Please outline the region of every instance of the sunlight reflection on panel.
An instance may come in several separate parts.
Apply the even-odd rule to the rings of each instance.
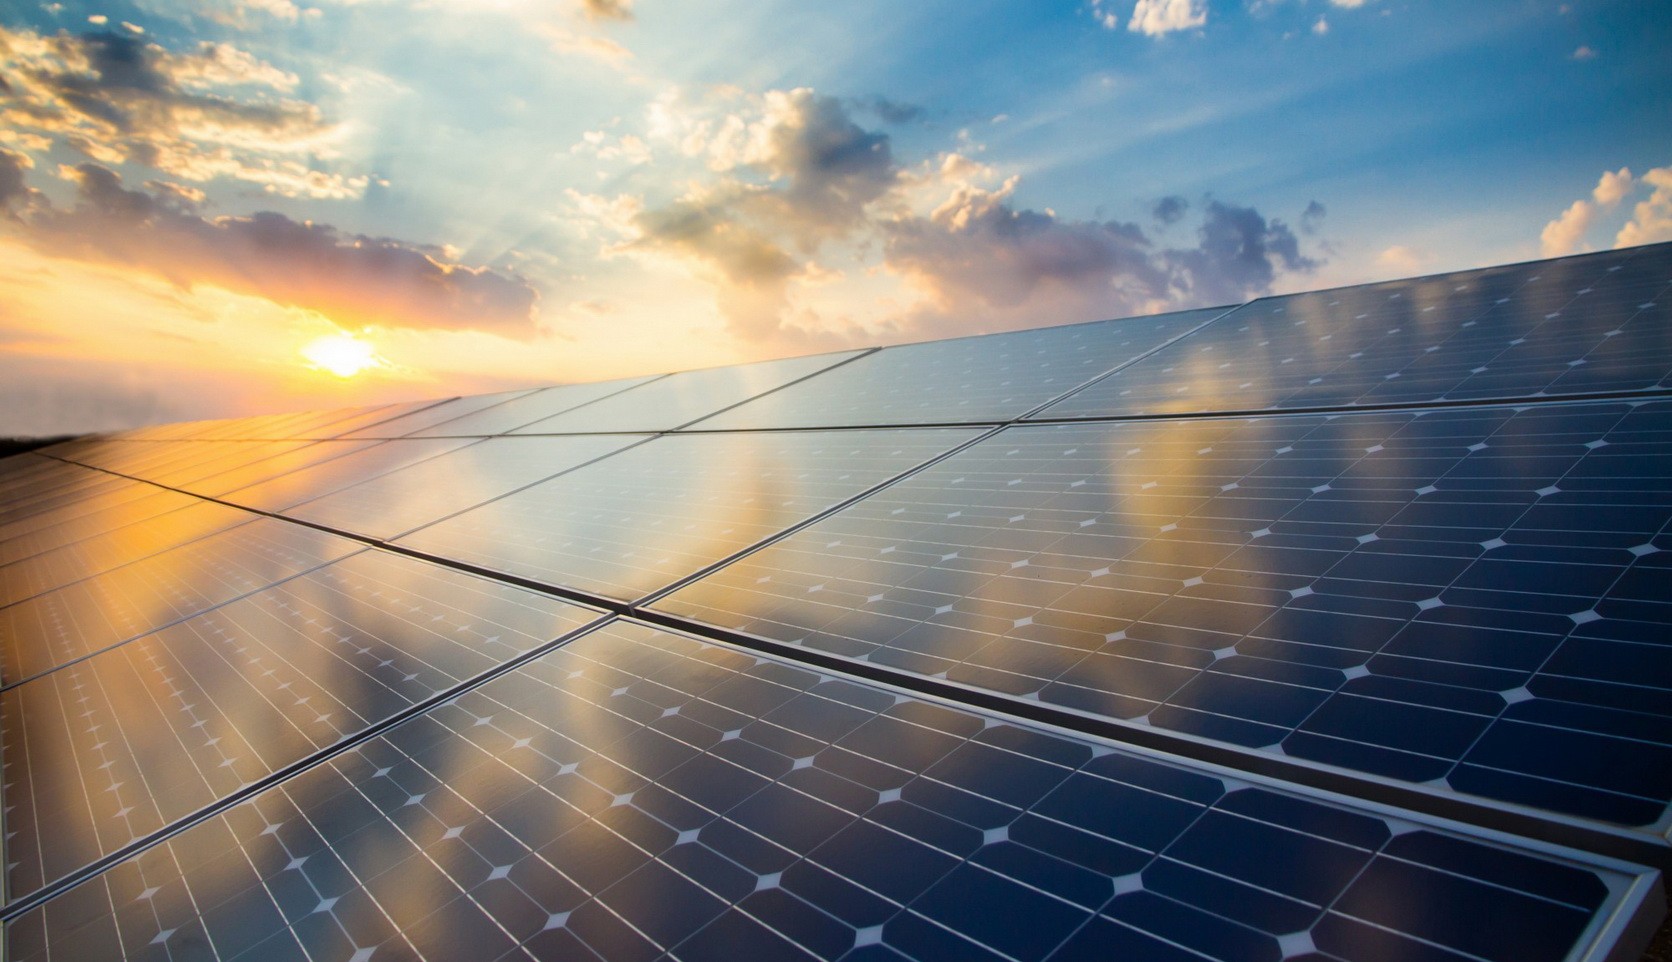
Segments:
[[[8,690],[0,698],[8,751],[5,787],[12,839],[7,852],[10,892],[16,898],[348,735],[597,618],[597,613],[544,596],[388,554],[366,552]]]

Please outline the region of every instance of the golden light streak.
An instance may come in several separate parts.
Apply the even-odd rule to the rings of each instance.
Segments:
[[[346,334],[338,334],[317,338],[303,347],[300,352],[314,367],[327,371],[341,378],[349,378],[369,368],[376,367],[383,363],[371,344]]]

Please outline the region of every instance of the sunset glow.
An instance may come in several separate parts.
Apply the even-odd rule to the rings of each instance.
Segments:
[[[342,378],[348,378],[381,364],[374,347],[370,344],[349,335],[332,335],[319,338],[310,342],[302,348],[300,353],[314,366]]]
[[[1084,0],[1053,4],[929,0],[905,6],[879,0],[810,7],[778,0],[477,2],[26,0],[0,13],[0,435],[121,429],[149,423],[508,390],[1225,304],[1256,297],[1672,239],[1672,57],[1672,21],[1656,5],[1600,0]]]

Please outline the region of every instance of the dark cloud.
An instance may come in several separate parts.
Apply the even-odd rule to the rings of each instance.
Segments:
[[[867,111],[885,123],[895,125],[904,125],[923,118],[926,112],[924,108],[918,105],[894,101],[879,95],[870,98],[853,101],[853,106],[857,109]]]
[[[1163,198],[1156,203],[1153,209],[1153,217],[1159,222],[1165,225],[1171,225],[1182,219],[1188,210],[1188,202],[1182,196],[1172,195]]]
[[[26,182],[26,171],[33,166],[32,161],[26,155],[0,147],[0,211],[4,211],[29,197],[32,193]]]
[[[1312,235],[1316,233],[1327,213],[1325,206],[1316,200],[1311,200],[1299,219],[1299,225],[1302,232],[1308,235]]]
[[[627,21],[634,19],[634,14],[632,10],[633,0],[581,0],[582,9],[586,16],[595,20],[604,20]]]
[[[150,271],[184,287],[209,284],[320,312],[347,324],[413,328],[496,329],[508,334],[533,333],[531,318],[538,294],[522,277],[449,262],[441,251],[389,239],[342,233],[327,225],[298,222],[276,212],[208,219],[196,215],[190,193],[170,192],[155,194],[125,189],[114,171],[88,162],[67,172],[78,188],[79,203],[73,210],[41,209],[27,220],[24,237],[38,249],[57,255],[122,264]]]
[[[1011,204],[1014,179],[996,192],[966,187],[928,218],[908,217],[886,225],[885,262],[930,294],[933,306],[901,321],[901,333],[926,336],[1046,325],[1240,301],[1268,292],[1279,270],[1311,271],[1317,263],[1301,254],[1294,233],[1280,221],[1266,219],[1254,209],[1210,201],[1204,209],[1196,248],[1159,249],[1138,225],[1111,221],[1074,221]]]
[[[883,195],[898,182],[899,174],[887,134],[863,129],[851,119],[839,99],[815,95],[809,89],[790,92],[768,131],[769,152],[760,166],[786,186],[748,196],[758,204],[777,206],[782,219],[820,234],[844,230],[860,219],[865,206]]]
[[[1319,265],[1300,253],[1296,236],[1281,220],[1268,220],[1255,209],[1209,201],[1199,233],[1200,243],[1195,249],[1166,251],[1163,258],[1175,271],[1174,282],[1186,300],[1202,305],[1239,301],[1269,291],[1279,269],[1311,271]]]

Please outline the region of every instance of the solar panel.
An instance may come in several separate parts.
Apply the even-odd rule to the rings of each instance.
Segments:
[[[959,429],[928,429],[884,432],[780,432],[757,434],[667,435],[402,537],[400,545],[488,569],[629,601],[697,571],[973,438],[976,432]]]
[[[0,678],[8,686],[126,640],[152,631],[363,548],[357,542],[281,521],[259,518],[245,524],[0,609]]]
[[[479,958],[1243,960],[1632,962],[1665,912],[1659,870],[1672,864],[1672,281],[1671,244],[1171,314],[502,394],[162,425],[72,440],[0,461],[0,949],[5,958]]]
[[[576,432],[635,432],[671,430],[738,403],[815,374],[857,356],[860,352],[845,352],[675,373],[643,384],[632,389],[514,430],[515,434],[558,434]]]
[[[1651,402],[1011,428],[658,602],[660,610],[905,671],[1106,717],[1351,769],[1661,831],[1672,795],[1672,669],[1663,640],[1672,636],[1672,599],[1664,590],[1672,491],[1672,404]]]
[[[1016,418],[1093,378],[1207,322],[1226,309],[1220,308],[1063,327],[1047,328],[885,348],[814,378],[692,425],[698,429],[742,429],[980,422]]]
[[[170,512],[154,515],[129,525],[0,566],[0,607],[103,572],[251,520],[255,516],[230,507],[198,501]],[[13,557],[8,549],[1,557]]]
[[[360,448],[340,457],[229,492],[223,496],[226,501],[266,511],[277,511],[429,459],[469,444],[470,439],[391,439],[368,448]]]
[[[1277,409],[1555,396],[1666,388],[1672,363],[1672,246],[1659,246],[1260,300],[1231,312],[1202,331],[1044,410],[1041,418]]]
[[[546,388],[410,433],[414,437],[441,436],[488,436],[502,434],[533,422],[612,395],[651,380],[648,376]]]
[[[369,537],[387,539],[447,517],[642,441],[644,436],[616,435],[610,436],[568,437],[492,438],[343,489],[286,510],[287,515]]]
[[[11,959],[87,959],[189,951],[222,958],[532,957],[553,958],[1155,958],[1403,957],[1550,960],[1580,957],[1596,947],[1602,920],[1641,901],[1650,885],[1643,871],[1537,852],[950,707],[623,621],[592,633],[190,828],[7,925]]]
[[[5,788],[9,811],[8,892],[18,898],[305,757],[596,619],[599,613],[540,595],[394,555],[374,552],[355,555],[24,683],[0,693],[0,717],[8,734]]]

